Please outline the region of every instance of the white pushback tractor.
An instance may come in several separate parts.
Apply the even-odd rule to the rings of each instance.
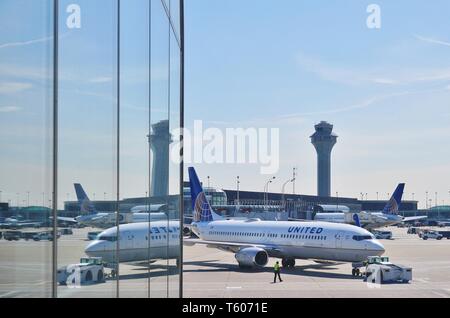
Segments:
[[[364,277],[366,282],[379,284],[388,283],[393,283],[398,282],[407,283],[412,280],[412,268],[401,265],[397,265],[390,262],[388,257],[372,256],[368,258],[366,264],[365,276]]]
[[[80,263],[64,266],[58,269],[57,276],[59,284],[64,285],[69,285],[73,286],[87,284],[104,282],[105,276],[104,269],[105,265],[101,257],[85,257],[80,259]]]

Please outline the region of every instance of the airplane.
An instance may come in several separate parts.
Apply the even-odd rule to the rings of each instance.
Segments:
[[[177,259],[177,267],[179,263],[180,249],[180,221],[172,220],[174,221],[160,221],[141,223],[124,224],[119,226],[119,253],[114,253],[117,251],[117,227],[113,227],[106,230],[99,234],[96,239],[85,248],[86,255],[93,257],[101,257],[105,262],[113,264],[117,262],[116,254],[119,256],[118,261],[120,263],[142,262],[160,259]]]
[[[363,211],[358,213],[345,212],[329,213],[317,213],[314,218],[315,221],[320,221],[338,223],[342,223],[355,224],[354,217],[355,213],[357,215],[363,228],[370,230],[378,228],[385,227],[405,222],[423,219],[427,216],[404,217],[398,214],[404,190],[405,184],[400,182],[389,201],[381,212],[367,212]]]
[[[0,228],[7,228],[14,229],[29,228],[27,227],[33,228],[37,228],[41,226],[42,226],[42,222],[35,221],[22,219],[19,219],[15,217],[8,217],[10,218],[5,218],[4,222],[0,222]]]
[[[368,256],[381,256],[385,251],[383,245],[369,232],[363,228],[347,224],[320,222],[274,221],[262,221],[258,219],[236,220],[227,220],[213,211],[206,197],[194,168],[189,168],[192,206],[194,213],[194,218],[191,229],[200,239],[184,239],[184,244],[190,246],[197,244],[201,244],[234,253],[239,266],[244,268],[249,267],[253,268],[263,267],[268,263],[269,257],[281,259],[283,267],[295,267],[295,259],[310,259],[320,263],[327,262],[351,262],[353,267],[352,275],[356,273],[356,268],[361,267],[362,262],[366,260]]]
[[[117,213],[97,212],[93,204],[89,199],[80,183],[75,183],[74,185],[76,193],[80,206],[81,215],[76,217],[75,220],[80,224],[102,228],[107,228],[116,224]],[[154,221],[163,220],[167,220],[167,215],[162,212],[158,212],[158,213],[150,211],[150,213],[141,212],[121,213],[119,215],[119,223],[134,223]]]

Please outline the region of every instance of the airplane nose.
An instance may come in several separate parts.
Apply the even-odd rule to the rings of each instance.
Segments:
[[[89,256],[96,256],[97,253],[102,251],[104,247],[103,244],[103,242],[95,241],[91,243],[85,248],[85,253]]]
[[[384,246],[377,240],[373,240],[371,243],[371,248],[376,252],[377,256],[380,256],[384,254],[385,250]]]

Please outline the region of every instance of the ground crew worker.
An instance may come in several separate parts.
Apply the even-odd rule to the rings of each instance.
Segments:
[[[281,269],[280,266],[279,261],[276,261],[275,265],[274,266],[274,283],[276,283],[276,281],[277,275],[281,283],[283,280],[281,278],[280,273]]]

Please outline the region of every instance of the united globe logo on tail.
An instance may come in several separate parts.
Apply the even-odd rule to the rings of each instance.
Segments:
[[[193,214],[193,222],[210,222],[214,220],[214,218],[218,218],[218,216],[215,216],[209,203],[204,192],[199,180],[194,168],[190,167],[188,170],[189,172],[190,188],[191,194],[191,198]]]
[[[399,212],[399,208],[402,198],[404,190],[405,185],[406,184],[402,183],[397,186],[397,187],[394,193],[387,204],[383,210],[383,213],[388,214],[396,214]]]
[[[389,214],[397,213],[399,208],[399,207],[395,199],[392,197],[386,206],[384,210],[385,213],[391,213]]]
[[[94,205],[92,203],[88,197],[81,184],[77,183],[74,183],[74,186],[77,198],[80,206],[80,210],[82,213],[89,214],[95,214],[96,212]]]
[[[208,222],[213,221],[212,213],[211,212],[211,208],[203,191],[197,195],[196,201],[195,199],[194,216],[194,221],[197,222]]]

